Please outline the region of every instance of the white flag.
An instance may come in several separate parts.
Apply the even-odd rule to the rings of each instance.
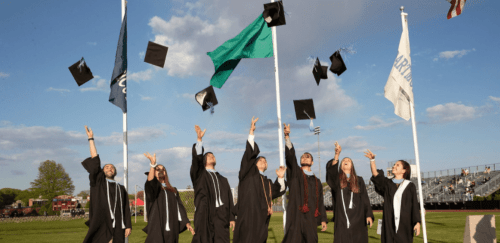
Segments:
[[[413,101],[412,82],[411,64],[409,39],[407,19],[407,15],[405,15],[404,20],[403,29],[398,50],[398,54],[394,63],[390,74],[384,90],[384,96],[394,104],[395,108],[395,114],[408,121],[410,118],[410,106],[409,102]]]

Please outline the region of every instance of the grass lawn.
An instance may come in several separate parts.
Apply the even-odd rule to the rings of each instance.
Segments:
[[[47,242],[82,242],[86,234],[88,228],[84,225],[85,219],[78,219],[67,221],[34,222],[18,223],[10,223],[0,222],[0,242],[14,242],[19,243],[28,242],[30,243],[35,242],[40,243]],[[454,212],[452,213],[427,213],[426,217],[427,223],[428,242],[436,243],[445,242],[462,242],[465,225],[465,220],[467,215],[471,215],[492,214],[492,213],[468,213]],[[270,222],[268,242],[270,243],[281,242],[283,236],[282,217],[282,213],[274,213]],[[146,235],[142,230],[146,225],[142,217],[137,217],[137,223],[134,223],[134,217],[132,217],[133,230],[128,242],[132,243],[145,241]],[[319,242],[333,242],[333,223],[329,222],[327,232],[321,232],[318,228]],[[369,231],[369,242],[380,242],[380,236],[376,234],[376,222]],[[192,236],[187,230],[180,237],[180,242],[191,242]],[[375,213],[375,223],[382,215],[382,213]],[[422,235],[416,237],[415,242],[423,242]],[[500,228],[500,218],[496,218],[496,227]],[[500,239],[500,231],[496,231],[497,239]],[[328,217],[332,218],[332,213],[329,213]],[[496,215],[500,215],[500,213],[493,213]]]

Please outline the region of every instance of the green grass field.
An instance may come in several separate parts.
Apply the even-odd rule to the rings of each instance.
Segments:
[[[29,242],[35,242],[40,243],[47,242],[82,242],[88,229],[84,224],[85,219],[77,219],[68,221],[33,222],[19,223],[10,223],[0,222],[0,242],[14,242],[18,243]],[[465,220],[467,215],[474,215],[491,214],[500,215],[500,213],[474,213],[458,212],[450,213],[426,213],[428,242],[436,243],[445,242],[462,242],[465,225]],[[272,215],[269,231],[268,243],[281,242],[283,236],[282,217],[282,213],[276,213]],[[146,225],[142,217],[137,217],[137,223],[134,223],[134,218],[132,216],[133,230],[129,240],[132,243],[145,241],[146,235],[142,230]],[[329,222],[327,232],[321,232],[318,228],[319,242],[333,242],[333,223]],[[369,242],[380,242],[380,236],[376,234],[376,223],[369,231]],[[192,235],[186,231],[180,235],[180,242],[191,242]],[[500,219],[496,217],[496,228],[500,228]],[[423,242],[421,235],[416,238],[414,242]],[[382,213],[375,213],[376,221],[382,216]],[[496,231],[497,239],[500,238],[500,231]],[[332,214],[330,212],[328,218],[331,218]]]

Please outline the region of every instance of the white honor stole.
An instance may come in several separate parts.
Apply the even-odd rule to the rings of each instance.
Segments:
[[[397,233],[399,226],[400,218],[401,206],[402,196],[405,189],[409,184],[411,182],[408,180],[403,180],[403,181],[398,188],[394,196],[393,201],[394,216],[395,222],[396,233]]]
[[[116,220],[115,215],[118,198],[118,193],[119,195],[121,212],[122,216],[122,229],[125,229],[125,227],[123,219],[125,217],[124,215],[121,191],[119,184],[116,181],[109,179],[106,178],[107,182],[106,181],[107,189],[107,194],[108,204],[112,221],[112,228],[115,228],[115,222]],[[116,190],[115,195],[115,203],[113,210],[110,209],[113,207],[111,207],[109,191],[109,183],[114,181]]]
[[[168,198],[166,190],[164,190],[165,194],[166,206],[166,226],[165,230],[168,231],[170,231],[169,223],[169,219],[168,202]],[[179,222],[182,221],[182,217],[181,217],[179,204],[177,202],[178,208],[178,220]]]

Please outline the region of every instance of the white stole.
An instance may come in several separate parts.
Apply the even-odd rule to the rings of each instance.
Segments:
[[[409,184],[411,182],[408,180],[404,180],[400,185],[397,190],[394,196],[393,201],[394,217],[395,221],[396,233],[397,233],[399,226],[400,219],[401,205],[402,196],[405,189]]]
[[[343,189],[341,189],[341,192],[342,202],[345,214],[347,222],[347,228],[351,227],[350,226],[350,223],[345,206],[344,198],[343,193]],[[353,205],[353,193],[351,190],[351,197],[349,205],[349,209],[352,209]],[[338,171],[340,171],[340,166],[342,165],[338,165]]]

